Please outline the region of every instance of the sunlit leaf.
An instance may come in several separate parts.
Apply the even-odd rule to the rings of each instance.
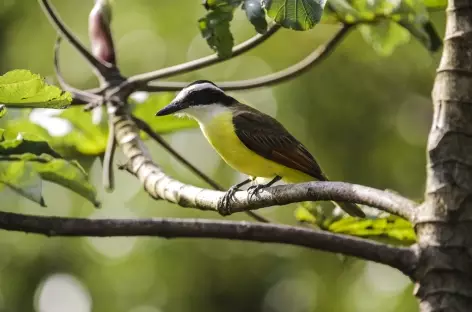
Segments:
[[[296,30],[307,30],[313,28],[321,19],[326,0],[263,0],[263,5],[267,11],[267,15],[273,19],[277,23],[281,25],[285,28],[288,28]]]
[[[34,170],[33,166],[29,163],[21,161],[5,161],[0,155],[0,185],[3,184],[7,186],[19,194],[43,206],[45,206],[44,200],[42,196],[42,184],[40,175]]]
[[[410,222],[395,216],[389,216],[387,217],[380,217],[372,219],[361,219],[350,217],[345,217],[328,225],[326,229],[332,232],[364,237],[383,237],[395,239],[405,244],[410,244],[416,241],[416,236]]]
[[[266,32],[268,25],[265,16],[265,12],[263,8],[260,0],[245,0],[243,4],[243,9],[245,10],[248,20],[252,23],[254,27],[257,32],[262,34]]]
[[[62,158],[45,142],[25,140],[20,136],[16,139],[8,139],[0,142],[0,160],[5,163],[17,162],[28,164],[42,179],[50,181],[65,187],[77,193],[91,201],[95,206],[99,205],[96,198],[96,191],[89,181],[86,173],[82,167],[75,161],[69,161]]]
[[[0,77],[0,103],[2,103],[12,107],[33,107],[56,108],[65,108],[71,103],[72,99],[71,94],[63,91],[57,87],[46,84],[46,83],[42,77],[27,70],[13,70]]]
[[[133,114],[137,117],[147,122],[155,132],[163,134],[184,129],[197,127],[198,125],[193,119],[185,118],[179,118],[171,115],[158,117],[155,116],[155,112],[159,110],[171,102],[174,96],[174,93],[164,93],[160,94],[155,94],[151,95],[143,102],[134,104]]]
[[[7,110],[5,106],[5,105],[0,104],[0,118],[4,116],[6,114]]]
[[[211,49],[217,52],[218,56],[222,58],[227,58],[231,56],[234,43],[233,37],[230,31],[230,22],[233,17],[233,13],[223,10],[217,9],[210,12],[198,21],[199,28],[203,38],[206,40]]]

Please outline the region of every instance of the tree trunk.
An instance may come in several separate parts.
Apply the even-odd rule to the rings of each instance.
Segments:
[[[434,114],[428,145],[428,173],[425,205],[421,206],[416,219],[416,227],[418,238],[419,261],[414,278],[417,283],[416,295],[420,301],[420,312],[443,311],[472,311],[472,0],[449,0],[447,12],[447,24],[442,58],[438,70],[433,92]]]

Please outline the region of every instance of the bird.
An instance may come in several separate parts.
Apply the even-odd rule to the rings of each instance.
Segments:
[[[236,191],[250,182],[264,180],[270,182],[253,185],[247,189],[251,196],[281,180],[287,183],[301,183],[315,180],[322,181],[328,181],[328,179],[315,159],[305,146],[301,143],[276,119],[243,103],[228,95],[214,83],[208,80],[196,80],[182,89],[168,105],[157,111],[156,116],[175,115],[179,117],[185,116],[195,119],[198,123],[203,134],[209,143],[229,166],[238,171],[249,176],[249,178],[231,187],[226,193],[223,201],[229,202]],[[364,218],[365,214],[356,204],[347,202],[336,202],[337,205],[351,216]]]

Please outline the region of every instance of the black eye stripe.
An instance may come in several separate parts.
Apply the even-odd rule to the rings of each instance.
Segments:
[[[221,91],[214,89],[209,88],[207,89],[197,90],[190,92],[187,96],[187,100],[190,104],[190,106],[202,105],[206,105],[216,103],[220,103],[224,105],[230,105],[234,100],[233,98],[227,95]]]

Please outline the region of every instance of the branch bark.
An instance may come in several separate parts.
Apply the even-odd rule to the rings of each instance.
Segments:
[[[421,312],[446,311],[454,311],[463,312],[472,310],[472,254],[468,251],[472,250],[472,229],[470,225],[472,220],[472,56],[472,2],[468,0],[449,0],[447,12],[447,22],[443,53],[437,74],[433,92],[434,115],[428,143],[428,173],[426,195],[426,201],[418,211],[416,226],[418,240],[420,261],[414,277],[417,282],[416,295],[419,299]]]
[[[304,183],[271,187],[263,190],[259,197],[249,200],[247,191],[236,192],[234,199],[229,208],[232,213],[246,211],[276,205],[283,205],[296,202],[324,200],[331,200],[352,202],[372,206],[412,221],[415,208],[415,203],[399,195],[364,186],[340,182],[310,182]],[[123,109],[117,107],[116,111],[109,110],[110,117],[115,125],[115,133],[118,144],[128,158],[127,170],[137,176],[143,184],[146,191],[155,198],[161,198],[185,207],[217,211],[225,192],[204,189],[182,183],[166,175],[152,160],[139,136],[138,128],[127,112]]]
[[[0,228],[6,230],[40,234],[51,236],[96,236],[100,237],[121,236],[153,236],[167,238],[212,238],[288,244],[337,253],[369,260],[388,265],[401,271],[406,275],[410,275],[416,261],[416,256],[413,250],[409,248],[396,247],[368,240],[326,232],[311,230],[306,228],[281,225],[235,221],[228,221],[197,219],[163,218],[129,220],[123,219],[87,219],[35,216],[31,216],[12,213],[0,212]]]

